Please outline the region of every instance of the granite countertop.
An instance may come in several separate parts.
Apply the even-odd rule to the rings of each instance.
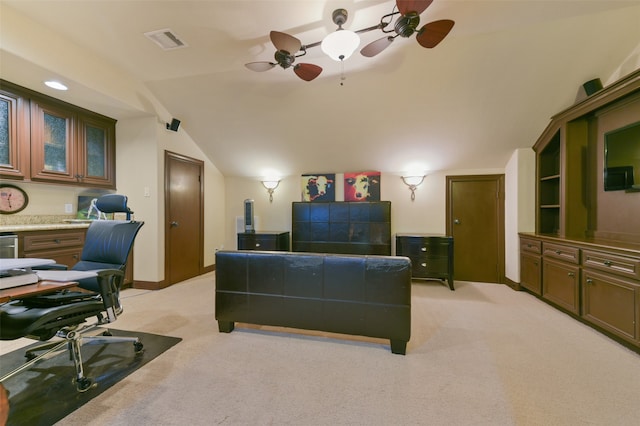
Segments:
[[[54,230],[75,229],[87,229],[91,221],[85,220],[78,220],[68,216],[48,216],[10,216],[2,217],[2,221],[0,224],[0,233],[17,232]]]
[[[0,226],[0,232],[16,232],[35,231],[52,230],[75,229],[85,229],[89,227],[89,223],[58,223],[54,224],[50,223],[51,224],[34,224],[12,225],[4,225]]]

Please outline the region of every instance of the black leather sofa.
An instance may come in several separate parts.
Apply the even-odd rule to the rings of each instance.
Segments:
[[[406,257],[346,255],[336,254],[253,251],[218,251],[216,255],[216,278],[215,317],[221,332],[231,332],[236,322],[297,328],[389,339],[392,353],[405,355],[410,335],[411,313],[411,261]]]

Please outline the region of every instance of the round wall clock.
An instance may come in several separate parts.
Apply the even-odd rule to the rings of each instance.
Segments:
[[[16,186],[8,184],[0,184],[0,214],[11,214],[19,212],[26,208],[29,201],[28,196],[24,190]]]

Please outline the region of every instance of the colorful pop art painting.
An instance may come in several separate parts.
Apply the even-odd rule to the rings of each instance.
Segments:
[[[335,174],[303,174],[301,177],[301,200],[309,202],[330,202],[335,201]]]
[[[344,201],[380,201],[380,189],[381,173],[376,171],[371,171],[367,172],[344,173]]]

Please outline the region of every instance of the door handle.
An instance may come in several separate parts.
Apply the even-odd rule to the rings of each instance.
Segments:
[[[175,221],[171,221],[173,222],[170,222],[170,226],[173,227],[178,227],[179,225],[179,223]]]
[[[459,225],[461,223],[459,219],[454,219],[453,223],[457,225]]]

